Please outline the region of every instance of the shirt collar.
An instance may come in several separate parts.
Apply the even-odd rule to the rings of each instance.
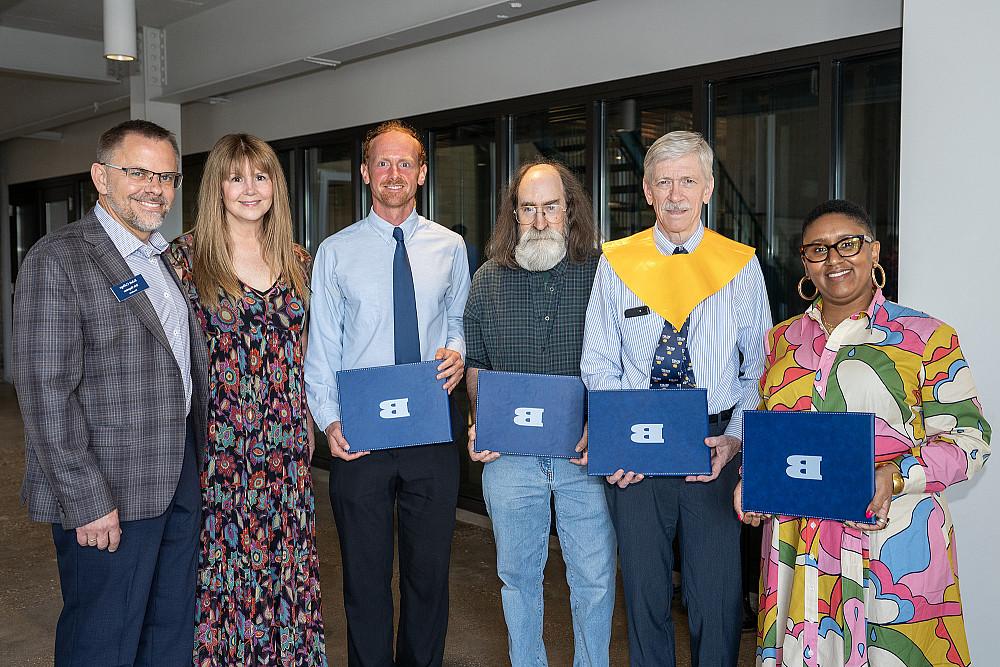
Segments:
[[[148,242],[144,243],[134,234],[115,219],[101,204],[97,203],[95,207],[95,214],[104,229],[123,258],[127,257],[137,252],[147,258],[161,254],[167,249],[168,243],[158,230],[151,233]]]
[[[388,243],[394,243],[393,234],[393,230],[395,226],[390,223],[375,213],[373,207],[366,219],[371,227],[381,238]],[[404,221],[399,225],[403,232],[404,242],[409,241],[413,236],[419,225],[419,217],[415,208]]]
[[[876,289],[871,302],[865,310],[857,313],[848,319],[855,320],[866,319],[866,328],[871,329],[878,311],[883,308],[886,299],[881,289]],[[806,310],[806,315],[817,323],[822,329],[822,297],[818,297]]]
[[[663,255],[672,255],[678,246],[672,242],[663,234],[658,225],[654,224],[654,241],[657,248]],[[692,253],[700,243],[704,235],[705,228],[703,223],[700,220],[697,228],[690,238],[680,245],[683,246],[688,253]]]

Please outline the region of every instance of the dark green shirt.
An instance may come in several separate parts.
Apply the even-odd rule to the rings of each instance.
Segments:
[[[567,257],[549,271],[531,272],[523,269],[502,267],[492,260],[485,263],[475,274],[464,316],[467,367],[499,371],[559,375],[579,376],[585,317],[599,257],[596,253],[582,263],[574,263]]]

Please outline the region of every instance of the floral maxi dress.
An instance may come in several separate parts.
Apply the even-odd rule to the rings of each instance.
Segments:
[[[187,234],[171,244],[171,261],[180,274],[206,335],[211,369],[207,449],[200,479],[203,499],[201,546],[196,588],[196,626],[193,663],[198,667],[231,665],[326,666],[318,560],[315,543],[314,494],[310,475],[303,366],[304,303],[282,278],[264,293],[244,285],[240,304],[225,296],[214,313],[202,305],[192,277],[192,239]],[[295,247],[307,277],[310,258],[303,248]]]

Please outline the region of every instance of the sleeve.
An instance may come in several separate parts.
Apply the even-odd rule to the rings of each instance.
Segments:
[[[980,471],[990,453],[991,428],[983,414],[970,368],[963,355],[956,332],[948,325],[940,324],[928,341],[922,358],[920,396],[924,436],[921,442],[899,461],[904,480],[904,493],[928,493],[939,492],[951,485],[971,478]]]
[[[600,260],[587,309],[581,358],[581,377],[588,390],[619,390],[623,388],[623,368],[621,358],[622,339],[616,295],[618,291],[619,278],[615,274],[604,256]]]
[[[762,272],[758,259],[755,255],[740,274],[737,289],[738,300],[736,310],[737,326],[737,344],[741,355],[740,381],[740,398],[733,410],[733,414],[725,433],[742,441],[743,411],[756,409],[760,404],[762,395],[760,385],[765,366],[765,340],[772,325],[770,310]]]
[[[445,347],[456,351],[465,356],[466,348],[463,325],[463,315],[469,295],[470,285],[469,265],[465,243],[459,236],[452,259],[450,286],[445,296],[445,303],[447,311],[448,331],[448,337]]]
[[[488,370],[492,369],[482,327],[482,315],[489,290],[486,284],[488,280],[484,269],[480,269],[473,278],[471,290],[464,314],[464,330],[466,349],[466,368],[474,368]]]
[[[13,377],[24,423],[27,446],[35,457],[64,514],[63,527],[67,529],[79,527],[110,513],[115,507],[109,484],[100,470],[91,449],[88,426],[76,391],[83,379],[85,337],[76,292],[59,259],[39,247],[26,258],[19,272],[14,298],[13,357]]]
[[[317,427],[324,431],[332,423],[341,419],[336,374],[342,368],[343,350],[343,296],[339,286],[334,259],[328,245],[320,245],[313,267],[312,290],[309,314],[308,339],[304,368],[308,405]]]

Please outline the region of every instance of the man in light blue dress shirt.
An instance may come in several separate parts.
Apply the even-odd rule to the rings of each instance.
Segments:
[[[463,377],[465,347],[462,318],[470,286],[469,266],[463,237],[415,213],[417,188],[424,183],[427,170],[425,149],[415,131],[396,120],[372,129],[363,146],[362,178],[371,188],[373,207],[368,216],[322,242],[314,261],[308,347],[304,366],[309,407],[317,425],[325,431],[332,454],[330,492],[343,558],[349,665],[353,667],[423,667],[442,664],[448,616],[448,571],[459,481],[458,451],[453,444],[411,447],[370,452],[352,452],[342,433],[336,374],[340,370],[402,363],[400,348],[410,348],[412,361],[441,360],[438,377],[449,393]],[[393,651],[393,515],[397,515],[400,562],[400,618]],[[405,265],[405,280],[398,272]]]
[[[755,409],[759,402],[758,382],[764,366],[764,336],[772,324],[762,272],[752,250],[705,229],[700,216],[713,191],[713,153],[700,134],[674,131],[658,139],[646,153],[643,190],[658,219],[653,230],[605,246],[588,307],[581,363],[582,378],[589,390],[649,389],[667,385],[707,388],[712,472],[705,476],[644,478],[634,471],[620,470],[608,478],[607,498],[618,541],[629,628],[630,661],[633,666],[668,667],[675,664],[671,601],[675,535],[680,541],[682,593],[688,611],[692,665],[728,667],[737,664],[742,612],[740,578],[740,524],[732,509],[732,494],[738,479],[743,409]],[[709,265],[731,278],[703,290],[703,280],[684,280],[686,268]],[[647,279],[637,265],[669,265],[675,255],[688,255],[661,274],[678,278],[673,283]],[[694,307],[675,323],[667,322],[659,310],[672,314],[677,301],[684,299]],[[678,342],[687,348],[676,361],[672,356]],[[669,362],[675,362],[673,374],[665,369]]]

